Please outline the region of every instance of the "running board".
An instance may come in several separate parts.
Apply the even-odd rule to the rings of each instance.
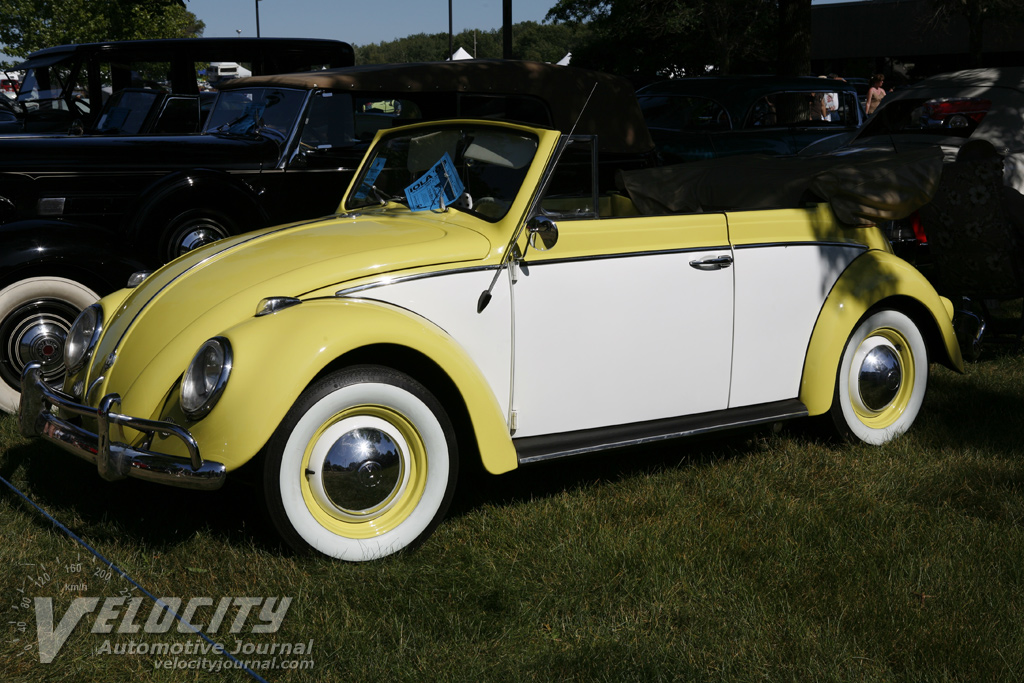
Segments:
[[[519,465],[619,448],[652,443],[660,441],[793,419],[808,416],[807,408],[798,400],[792,399],[767,404],[717,411],[682,417],[532,437],[514,439]]]

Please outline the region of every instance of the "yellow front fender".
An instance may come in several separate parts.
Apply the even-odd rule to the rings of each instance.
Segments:
[[[805,360],[799,396],[811,415],[824,414],[831,407],[841,355],[850,335],[868,311],[881,306],[887,306],[904,312],[916,322],[928,344],[930,358],[958,371],[963,371],[963,362],[952,325],[953,306],[949,300],[939,295],[923,275],[904,260],[884,251],[870,250],[859,257],[843,272],[825,301],[812,334]]]
[[[517,467],[516,454],[502,410],[485,378],[461,346],[435,324],[403,309],[381,302],[335,298],[308,301],[267,316],[250,318],[222,333],[230,341],[234,357],[231,377],[219,402],[204,420],[186,425],[199,444],[203,458],[222,463],[230,470],[243,465],[262,448],[297,398],[316,376],[345,354],[379,344],[403,346],[430,359],[446,374],[462,397],[485,468],[492,473],[502,473]],[[180,414],[175,392],[165,415]]]

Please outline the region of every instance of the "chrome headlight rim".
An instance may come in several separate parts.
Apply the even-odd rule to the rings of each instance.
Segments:
[[[69,374],[76,374],[82,369],[92,356],[103,330],[103,314],[102,307],[98,304],[93,304],[82,311],[74,321],[67,335],[64,348],[64,361],[66,369]]]
[[[233,365],[233,354],[230,342],[225,337],[217,336],[205,341],[197,351],[182,377],[179,393],[179,400],[182,411],[190,421],[199,421],[211,412],[219,400],[227,384]],[[216,364],[214,373],[203,367],[207,360],[209,350],[215,354]],[[196,390],[199,383],[203,386],[201,392]]]

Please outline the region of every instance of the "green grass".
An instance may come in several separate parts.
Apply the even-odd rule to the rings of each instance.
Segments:
[[[995,346],[962,376],[934,366],[923,414],[908,435],[882,448],[825,443],[797,425],[778,434],[759,432],[535,466],[502,477],[482,477],[460,491],[449,518],[420,550],[379,562],[356,565],[294,555],[280,547],[258,505],[256,490],[235,480],[217,494],[186,492],[133,481],[106,483],[88,464],[46,445],[22,441],[11,417],[0,418],[0,473],[157,596],[290,596],[295,599],[278,634],[240,634],[255,643],[315,642],[312,671],[259,671],[270,681],[344,680],[797,681],[945,681],[1019,680],[1024,670],[1024,355],[1014,346]],[[15,495],[0,490],[0,593],[9,635],[0,646],[0,670],[5,681],[248,680],[241,672],[154,671],[154,656],[93,654],[107,637],[122,643],[128,636],[91,634],[85,617],[52,664],[40,664],[34,653],[17,656],[23,642],[34,642],[34,618],[17,646],[10,610],[33,567],[79,558],[94,572],[91,556]],[[90,574],[86,590],[62,591],[65,573],[29,594],[54,596],[58,619],[73,596],[114,596],[128,585],[118,576],[106,582]],[[145,638],[183,643],[195,638],[174,633]]]

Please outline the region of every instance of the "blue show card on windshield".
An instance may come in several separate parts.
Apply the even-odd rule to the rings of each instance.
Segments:
[[[464,185],[459,177],[450,155],[446,152],[440,160],[417,180],[405,189],[405,196],[412,211],[422,211],[436,209],[443,209],[461,196],[464,190]]]

